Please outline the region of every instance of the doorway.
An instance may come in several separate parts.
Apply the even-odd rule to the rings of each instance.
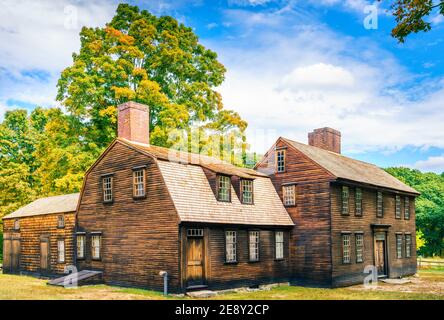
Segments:
[[[375,234],[375,253],[374,251],[375,257],[374,255],[375,264],[378,273],[378,277],[386,277],[387,275],[387,264],[386,233],[384,232],[379,232]]]
[[[186,262],[186,280],[187,287],[196,287],[200,286],[205,285],[205,278],[204,271],[205,267],[204,250],[204,238],[203,229],[187,229],[187,239]]]
[[[20,270],[20,260],[21,244],[20,239],[16,239],[12,238],[13,239],[5,239],[4,242],[3,253],[4,251],[4,257],[3,266],[5,270],[6,271],[10,273],[18,273]]]
[[[49,243],[49,238],[44,237],[46,238],[41,238],[40,245],[40,273],[45,274],[49,273],[50,260]]]

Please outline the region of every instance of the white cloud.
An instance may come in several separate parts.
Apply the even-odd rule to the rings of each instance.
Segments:
[[[429,172],[442,173],[444,172],[444,154],[440,156],[434,156],[430,157],[425,160],[422,160],[418,161],[413,165],[411,167],[418,169],[425,172]]]
[[[228,0],[228,5],[231,6],[258,6],[268,4],[268,3],[276,1],[277,0]]]

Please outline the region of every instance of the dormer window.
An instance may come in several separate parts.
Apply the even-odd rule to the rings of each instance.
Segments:
[[[103,198],[103,202],[108,203],[112,202],[113,200],[113,176],[105,176],[101,178],[103,179],[102,180]]]
[[[241,179],[241,202],[244,204],[253,204],[253,180]]]
[[[277,150],[276,153],[276,168],[278,173],[286,172],[285,171],[285,150]]]
[[[219,175],[218,178],[217,190],[218,200],[220,201],[229,202],[230,200],[231,181],[230,177],[221,175]]]
[[[145,168],[139,168],[133,170],[133,196],[134,198],[138,198],[145,197],[146,193],[146,172]]]

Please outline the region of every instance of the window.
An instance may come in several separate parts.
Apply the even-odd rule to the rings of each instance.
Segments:
[[[86,237],[84,234],[80,234],[78,235],[77,236],[77,258],[80,259],[84,259],[85,257],[85,241]]]
[[[58,262],[60,263],[64,263],[65,261],[65,242],[62,238],[61,240],[58,240],[58,258]]]
[[[204,230],[202,229],[188,229],[187,232],[187,236],[190,237],[203,237],[204,235]]]
[[[401,219],[401,197],[398,195],[396,195],[395,200],[395,216],[397,219]]]
[[[283,186],[283,201],[285,206],[294,206],[296,203],[296,199],[295,185],[291,185],[287,186]]]
[[[382,192],[377,192],[377,217],[383,217],[383,196]]]
[[[410,234],[406,234],[405,237],[405,256],[406,258],[410,258],[411,257],[412,247],[412,239]]]
[[[145,176],[146,170],[144,169],[133,170],[133,196],[136,197],[143,197],[145,196],[146,182]]]
[[[404,219],[409,220],[410,218],[410,201],[409,197],[405,197],[404,215]]]
[[[362,189],[360,188],[356,188],[355,193],[355,215],[358,216],[362,216]]]
[[[402,258],[402,236],[401,234],[397,234],[396,237],[396,247],[397,257],[398,259]]]
[[[93,260],[100,260],[101,258],[101,235],[99,234],[93,234],[91,238],[91,255]]]
[[[102,178],[103,192],[103,201],[106,202],[112,202],[113,200],[113,177],[111,176],[107,176]]]
[[[342,212],[341,210],[342,215],[348,215],[349,213],[349,187],[345,186],[342,186]]]
[[[237,236],[236,231],[226,231],[226,262],[229,263],[233,263],[237,262]]]
[[[15,219],[14,221],[14,225],[13,227],[15,231],[20,230],[20,221],[19,219]]]
[[[218,176],[218,200],[220,201],[224,201],[229,202],[230,200],[230,193],[231,181],[230,177],[220,175],[222,176]]]
[[[260,236],[259,231],[250,231],[249,234],[249,260],[252,261],[259,261],[259,242]]]
[[[350,248],[351,248],[350,238],[350,234],[342,234],[342,247],[343,251],[342,258],[344,264],[347,264],[351,262]]]
[[[275,233],[275,258],[278,260],[280,260],[284,258],[284,232],[280,231],[276,232]]]
[[[276,162],[277,172],[280,173],[285,172],[285,150],[279,150],[275,153],[277,154]]]
[[[60,215],[58,216],[57,227],[60,228],[64,228],[65,226],[65,220],[64,215]]]
[[[247,204],[253,204],[253,181],[251,180],[241,179],[241,185],[242,203]]]
[[[364,237],[362,233],[356,234],[355,233],[356,249],[356,262],[359,263],[363,262],[363,251],[364,241]]]

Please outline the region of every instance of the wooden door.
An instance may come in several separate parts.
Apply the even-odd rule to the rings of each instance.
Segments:
[[[45,273],[49,271],[49,241],[47,240],[41,240],[40,245],[40,271],[43,273]]]
[[[10,253],[10,271],[13,272],[19,272],[20,268],[20,240],[18,239],[13,239],[11,240]]]
[[[204,251],[203,238],[199,237],[187,238],[187,263],[186,267],[187,277],[187,286],[204,285]]]
[[[385,251],[385,241],[383,240],[376,240],[375,257],[375,262],[378,273],[378,276],[384,275],[386,274]]]
[[[11,245],[11,241],[10,239],[6,239],[4,240],[3,249],[3,267],[6,272],[11,272],[11,262],[12,254]]]

